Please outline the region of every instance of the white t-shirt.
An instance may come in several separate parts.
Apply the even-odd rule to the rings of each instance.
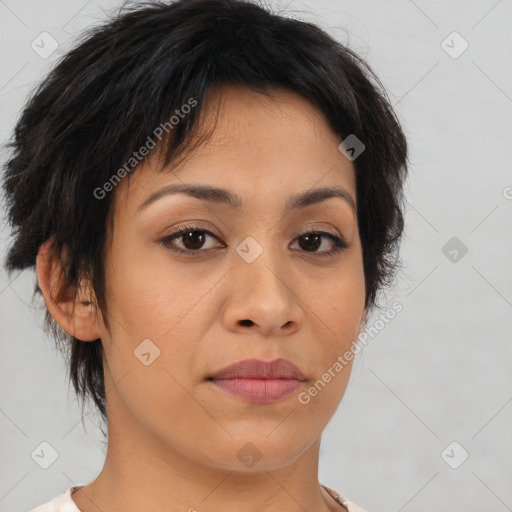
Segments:
[[[67,489],[67,491],[57,496],[52,500],[33,509],[29,512],[81,512],[72,499],[71,494],[83,486],[76,486]],[[340,504],[345,507],[348,512],[366,512],[354,503],[341,495],[337,492],[324,485],[321,486]]]

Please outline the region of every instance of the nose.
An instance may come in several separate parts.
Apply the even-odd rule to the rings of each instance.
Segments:
[[[236,253],[228,279],[231,283],[229,296],[223,312],[223,320],[227,328],[232,331],[245,332],[250,330],[259,332],[263,337],[289,335],[300,329],[303,321],[303,312],[296,288],[296,280],[283,261],[271,254],[272,250],[264,250],[255,260],[250,263]]]

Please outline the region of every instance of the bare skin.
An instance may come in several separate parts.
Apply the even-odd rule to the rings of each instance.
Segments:
[[[318,483],[318,463],[321,435],[345,393],[351,370],[350,362],[306,404],[300,402],[297,394],[310,388],[355,341],[364,320],[365,283],[357,217],[348,202],[336,196],[284,214],[284,207],[289,197],[313,188],[333,186],[345,189],[356,203],[354,165],[337,149],[340,142],[318,110],[295,93],[273,90],[273,99],[237,86],[226,86],[210,96],[205,121],[220,110],[214,135],[177,167],[158,173],[156,160],[148,161],[115,187],[113,239],[108,243],[105,264],[109,330],[96,307],[56,301],[54,290],[59,284],[59,268],[42,247],[36,266],[47,308],[63,329],[85,342],[99,338],[103,340],[109,440],[104,467],[96,479],[73,494],[72,498],[82,512],[188,511],[211,512],[331,512],[344,510]],[[225,393],[206,378],[231,363],[250,358],[269,360],[280,357],[290,360],[305,372],[308,380],[296,394],[271,404],[259,404]],[[142,209],[138,208],[151,194],[165,186],[186,183],[221,187],[239,195],[244,204],[238,209],[181,194],[163,196]],[[216,237],[203,233],[203,246],[182,236],[165,246],[160,240],[185,224],[212,231]],[[321,256],[336,246],[324,235],[315,247],[298,236],[316,230],[343,237],[349,246],[330,256]],[[161,354],[147,366],[133,353],[145,338],[159,348]],[[250,235],[264,251],[249,264],[235,250]],[[238,453],[249,442],[262,457],[251,468]],[[180,255],[170,248],[201,252],[198,256]],[[82,299],[88,295],[84,284]]]

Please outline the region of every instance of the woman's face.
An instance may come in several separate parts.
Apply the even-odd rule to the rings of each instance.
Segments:
[[[297,459],[318,438],[338,406],[349,380],[351,362],[334,372],[335,364],[358,336],[364,312],[365,284],[356,214],[349,201],[338,196],[290,208],[294,197],[326,186],[342,189],[356,202],[354,165],[337,149],[341,140],[335,136],[318,110],[292,92],[274,91],[274,100],[240,87],[226,86],[212,94],[204,114],[207,125],[218,111],[218,122],[210,140],[199,147],[178,167],[161,172],[147,162],[115,187],[113,237],[106,250],[106,298],[110,331],[102,325],[109,423],[118,423],[117,435],[143,435],[196,462],[223,469],[251,471],[245,455],[261,458],[254,466],[258,471],[281,467]],[[272,360],[283,358],[297,365],[306,378],[291,395],[262,402],[228,392],[208,378],[230,364],[247,359]],[[184,193],[164,193],[166,187],[184,184],[224,189],[241,200],[238,206],[216,200],[214,193],[201,199]],[[194,234],[169,238],[175,231],[186,226]],[[336,238],[344,239],[349,246],[336,251]]]

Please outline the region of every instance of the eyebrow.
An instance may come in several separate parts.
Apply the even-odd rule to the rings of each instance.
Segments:
[[[195,198],[218,204],[226,205],[232,208],[237,209],[241,207],[243,203],[241,198],[236,194],[231,192],[226,189],[213,186],[197,184],[170,184],[150,194],[138,207],[137,211],[143,210],[151,204],[163,197],[174,194],[185,194]],[[322,202],[330,198],[337,197],[345,201],[351,208],[353,212],[357,215],[357,211],[355,203],[349,192],[342,188],[336,186],[320,187],[302,192],[290,197],[287,201],[284,208],[284,213],[286,214],[293,210],[305,207]]]

